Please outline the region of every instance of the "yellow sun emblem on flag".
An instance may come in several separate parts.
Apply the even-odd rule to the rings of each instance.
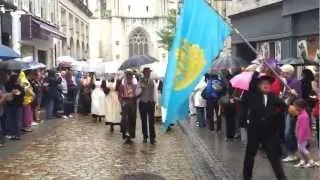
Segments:
[[[178,91],[183,89],[187,87],[192,84],[193,81],[198,77],[199,73],[201,73],[206,63],[205,57],[204,56],[204,52],[199,45],[193,44],[190,43],[185,40],[182,40],[181,44],[181,48],[178,49],[176,53],[177,59],[177,67],[176,71],[175,76],[174,90]]]

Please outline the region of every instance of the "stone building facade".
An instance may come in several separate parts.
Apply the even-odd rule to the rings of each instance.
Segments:
[[[152,56],[161,61],[166,60],[167,52],[163,49],[158,46],[160,46],[158,42],[159,38],[157,33],[165,26],[168,9],[172,2],[168,0],[137,0],[133,1],[123,0],[92,0],[90,3],[90,10],[94,13],[90,26],[90,58],[101,58],[108,61],[112,60],[115,61],[122,61],[133,55],[146,54]]]
[[[92,14],[88,8],[88,0],[77,1],[75,0],[59,0],[58,7],[58,17],[59,21],[58,24],[59,28],[63,33],[66,37],[66,39],[58,42],[58,55],[68,55],[77,59],[89,59],[89,28],[90,18]]]
[[[84,58],[88,57],[88,41],[89,37],[88,33],[89,25],[89,18],[92,14],[87,7],[88,0],[7,0],[4,1],[0,1],[0,6],[4,6],[5,14],[1,13],[1,25],[6,28],[1,28],[1,42],[6,45],[11,47],[23,57],[32,56],[34,60],[44,63],[49,67],[53,67],[56,66],[56,58],[63,55],[70,55],[76,58]],[[74,34],[70,34],[66,29],[71,29],[70,26],[65,26],[64,20],[65,15],[61,14],[61,10],[65,10],[66,15],[73,15],[70,17],[75,17],[74,30]],[[68,50],[70,46],[62,45],[72,42],[70,41],[74,36],[74,47],[72,50]]]

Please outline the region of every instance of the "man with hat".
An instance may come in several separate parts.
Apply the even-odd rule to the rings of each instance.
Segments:
[[[264,75],[259,77],[259,73],[255,72],[252,78],[249,91],[244,96],[242,100],[242,108],[240,117],[242,121],[247,121],[248,140],[246,149],[245,156],[243,171],[243,176],[244,180],[252,180],[252,172],[254,165],[254,160],[258,150],[260,144],[262,144],[273,169],[278,180],[287,180],[281,163],[281,156],[279,146],[280,141],[279,132],[279,128],[276,121],[276,118],[274,118],[277,107],[285,108],[286,104],[280,99],[272,93],[271,88],[272,84],[274,81],[273,77]]]
[[[150,143],[153,144],[155,143],[156,134],[155,131],[154,123],[155,105],[155,87],[154,83],[151,79],[150,77],[152,70],[148,67],[147,67],[143,69],[143,77],[141,80],[141,84],[142,92],[140,96],[139,108],[142,124],[142,131],[144,139],[143,140],[144,143],[147,143],[147,139],[150,138]]]
[[[131,139],[136,137],[135,136],[136,124],[137,102],[137,98],[141,93],[141,89],[137,83],[134,83],[133,78],[134,74],[132,70],[126,70],[125,75],[124,81],[121,84],[119,88],[119,100],[122,106],[122,119],[121,126],[124,140],[125,138],[126,140],[127,145],[128,144],[132,143]]]

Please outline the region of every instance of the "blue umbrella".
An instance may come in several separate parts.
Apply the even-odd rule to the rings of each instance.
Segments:
[[[4,45],[0,44],[0,59],[4,60],[15,59],[13,58],[18,58],[21,56],[17,53],[12,49],[11,48]]]

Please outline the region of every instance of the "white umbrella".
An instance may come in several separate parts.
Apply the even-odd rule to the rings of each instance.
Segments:
[[[97,71],[98,72],[102,73],[106,73],[110,74],[119,72],[119,70],[118,70],[121,65],[121,62],[117,61],[106,61],[108,62],[104,62],[98,66]]]
[[[96,72],[99,68],[103,62],[103,59],[99,58],[95,58],[93,59],[89,59],[88,62],[88,71],[91,72]]]
[[[68,65],[72,65],[76,60],[70,56],[61,56],[57,58],[57,62],[60,66],[60,64]]]
[[[87,67],[89,66],[87,62],[83,61],[74,61],[71,65],[73,70],[77,71],[81,71],[85,72]]]

